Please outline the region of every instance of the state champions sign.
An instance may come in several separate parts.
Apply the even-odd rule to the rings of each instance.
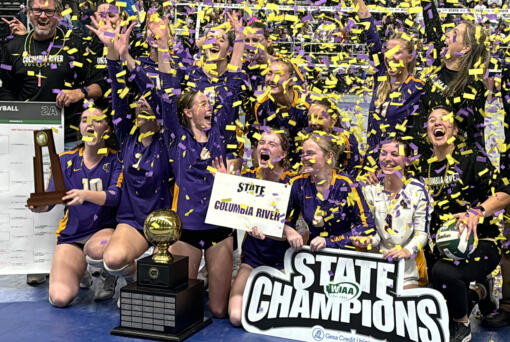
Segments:
[[[285,273],[271,267],[263,266],[255,268],[248,279],[243,297],[242,325],[249,332],[304,341],[427,341],[449,341],[448,312],[444,298],[440,292],[429,288],[420,288],[403,290],[404,262],[390,263],[379,254],[327,248],[313,253],[308,246],[298,250],[288,249],[285,256]]]

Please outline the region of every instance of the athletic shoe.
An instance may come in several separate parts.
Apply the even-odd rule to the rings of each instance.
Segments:
[[[110,299],[114,296],[118,277],[111,275],[105,271],[103,271],[99,279],[100,280],[97,285],[94,295],[94,301],[100,301]]]
[[[35,285],[39,285],[45,283],[48,278],[48,274],[27,274],[26,283],[33,286]]]
[[[510,325],[510,312],[505,311],[500,308],[497,312],[485,317],[482,321],[482,325],[485,327],[490,328],[501,328]]]
[[[204,265],[200,270],[197,275],[197,279],[199,280],[203,280],[204,282],[204,289],[207,289],[208,287],[208,274],[207,265]]]
[[[453,323],[453,328],[450,332],[450,342],[467,342],[471,340],[471,330],[470,323],[454,322]]]
[[[494,295],[494,279],[491,277],[487,278],[480,282],[477,282],[477,286],[480,286],[484,288],[486,293],[485,298],[479,301],[479,308],[481,313],[483,317],[489,316],[492,313],[496,311],[498,302]]]
[[[91,287],[93,282],[92,276],[88,270],[86,270],[83,275],[80,281],[80,288],[83,289],[87,289]]]

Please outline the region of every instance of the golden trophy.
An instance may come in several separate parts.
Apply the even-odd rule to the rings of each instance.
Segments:
[[[152,258],[153,262],[167,264],[173,261],[173,257],[168,251],[168,247],[176,241],[179,240],[182,230],[182,224],[178,215],[172,211],[167,209],[158,209],[149,214],[144,223],[144,234],[146,238],[151,244],[156,246],[157,250],[155,254],[153,254]]]
[[[157,209],[148,215],[144,223],[144,234],[147,240],[155,246],[155,253],[137,261],[137,282],[129,284],[121,289],[120,298],[120,306],[121,320],[120,325],[111,331],[112,335],[130,336],[160,340],[181,341],[211,323],[211,319],[204,316],[203,289],[204,285],[202,280],[188,279],[188,256],[171,255],[168,251],[168,247],[180,238],[182,230],[182,224],[178,215],[170,209]]]

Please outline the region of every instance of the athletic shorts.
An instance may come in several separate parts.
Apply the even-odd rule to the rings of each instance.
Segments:
[[[217,243],[218,243],[233,235],[233,230],[229,228],[220,227],[215,229],[201,230],[193,230],[183,229],[181,236],[179,240],[187,243],[197,248],[202,250],[206,250]]]

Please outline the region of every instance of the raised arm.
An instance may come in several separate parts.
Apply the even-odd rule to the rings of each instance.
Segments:
[[[235,42],[233,48],[232,54],[229,67],[228,67],[230,71],[236,72],[237,71],[241,71],[243,62],[242,63],[242,59],[244,54],[245,42],[245,36],[244,29],[241,16],[238,18],[233,17],[230,13],[227,12],[232,28],[235,32]]]
[[[363,26],[367,42],[367,46],[369,50],[370,57],[374,63],[374,67],[376,67],[379,71],[378,73],[384,72],[385,68],[384,59],[382,52],[382,43],[380,39],[374,19],[371,15],[363,0],[356,0],[357,14],[360,20],[360,25]]]
[[[437,65],[439,64],[441,59],[440,54],[441,50],[444,45],[444,41],[442,41],[444,34],[439,16],[437,9],[433,0],[421,0],[423,10],[423,14],[427,44],[433,44],[436,51],[433,55],[435,58],[434,64]]]

